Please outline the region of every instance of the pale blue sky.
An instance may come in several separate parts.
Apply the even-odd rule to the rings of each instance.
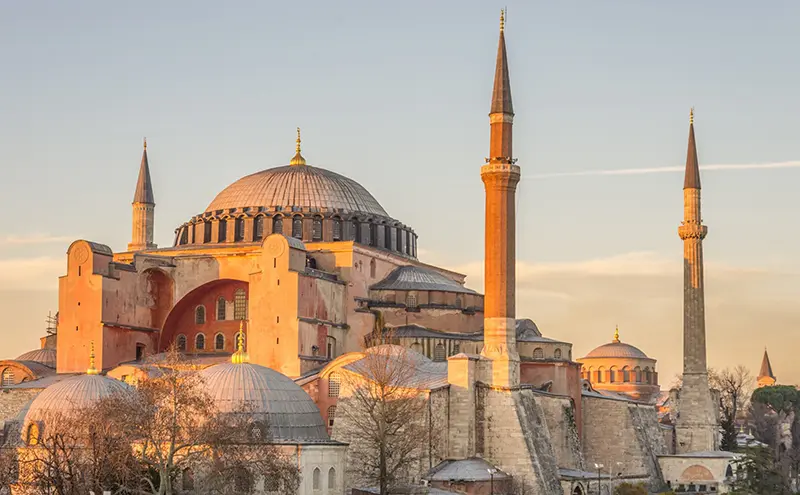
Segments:
[[[416,228],[424,259],[456,268],[482,259],[483,193],[478,171],[488,150],[488,112],[501,3],[462,0],[443,2],[116,2],[96,1],[3,2],[0,6],[0,123],[2,232],[9,236],[86,237],[123,250],[130,237],[130,207],[144,135],[148,140],[156,200],[157,243],[170,245],[175,227],[203,210],[218,191],[244,174],[287,163],[293,152],[295,126],[302,127],[307,162],[353,177],[370,190],[391,215]],[[758,164],[800,160],[800,70],[797,65],[799,2],[693,1],[654,2],[632,1],[508,2],[507,38],[515,109],[515,151],[524,174],[519,189],[518,258],[529,263],[574,263],[644,252],[671,260],[682,255],[676,230],[682,216],[681,173],[533,178],[535,174],[680,166],[685,159],[688,108],[695,105],[700,164]],[[800,167],[703,172],[705,220],[710,229],[705,259],[732,267],[798,272],[797,189]],[[608,315],[584,330],[554,316],[547,333],[575,339],[587,334],[588,344],[576,343],[576,351],[585,351],[606,338],[595,335],[616,320],[644,339],[651,324],[644,316]],[[0,237],[0,261],[12,269],[40,259],[60,262],[69,241],[23,241]],[[41,307],[55,307],[55,276],[31,288],[51,291],[48,300],[19,320],[29,348]],[[754,346],[778,342],[800,323],[794,313]],[[795,286],[783,279],[766,287],[784,296]],[[541,300],[521,309],[536,320]],[[5,275],[7,291],[20,278]]]

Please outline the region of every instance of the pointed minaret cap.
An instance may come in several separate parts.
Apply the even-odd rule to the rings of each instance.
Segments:
[[[613,341],[613,343],[620,343],[619,330],[618,326],[617,324],[615,331]]]
[[[694,120],[693,107],[690,111],[689,136],[688,145],[686,165],[684,189],[690,188],[693,189],[701,189],[699,168],[695,138],[694,127]]]
[[[766,346],[765,349],[759,374],[757,378],[760,380],[764,378],[770,378],[774,380],[775,378],[772,370],[771,365],[767,351]]]
[[[301,154],[301,144],[300,129],[301,128],[297,127],[296,152],[295,156],[291,160],[289,165],[295,166],[299,166],[306,165],[306,161]]]
[[[92,340],[90,343],[90,354],[89,356],[90,360],[89,367],[86,373],[89,375],[95,375],[99,374],[99,370],[96,368],[95,361],[95,356],[94,343]]]
[[[143,153],[141,161],[138,179],[134,196],[133,203],[141,203],[155,205],[151,179],[147,154],[147,147],[146,138],[144,138],[143,145]]]
[[[233,354],[230,361],[234,364],[241,364],[249,362],[249,357],[244,349],[244,339],[243,320],[240,323],[239,331],[237,335],[237,350]]]
[[[506,46],[504,35],[505,18],[506,11],[502,10],[500,20],[500,32],[493,92],[490,114],[494,114],[499,113],[513,115],[513,109]]]

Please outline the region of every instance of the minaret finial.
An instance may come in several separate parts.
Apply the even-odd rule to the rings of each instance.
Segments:
[[[143,149],[146,150],[147,148],[147,144],[146,137],[144,137],[143,140]]]
[[[694,107],[691,107],[690,110],[690,125],[693,125],[694,121]]]
[[[248,356],[244,348],[244,330],[243,325],[244,321],[243,319],[240,323],[239,331],[237,335],[237,349],[232,356],[231,361],[232,363],[237,364],[247,363],[249,360]]]
[[[96,369],[95,362],[95,356],[94,341],[90,341],[90,356],[89,354],[90,361],[89,367],[87,370],[87,374],[92,375],[96,375],[100,372]]]
[[[616,327],[614,335],[613,342],[618,343],[620,342],[619,332],[619,328],[617,324]]]
[[[507,8],[505,8],[501,10],[500,21],[500,32],[504,32],[506,13]]]
[[[290,162],[290,165],[306,165],[306,161],[301,154],[301,142],[300,129],[301,128],[297,127],[296,151],[295,155]]]

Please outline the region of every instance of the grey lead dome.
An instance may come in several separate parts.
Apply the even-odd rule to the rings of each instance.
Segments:
[[[379,203],[362,185],[351,179],[325,169],[304,165],[306,166],[286,166],[268,169],[243,177],[221,191],[205,210],[211,212],[233,208],[254,207],[296,207],[304,209],[317,209],[321,211],[339,211],[345,213],[362,213],[384,217],[390,217]]]

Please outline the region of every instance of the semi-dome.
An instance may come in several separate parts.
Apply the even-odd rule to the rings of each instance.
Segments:
[[[233,413],[244,411],[248,414],[265,416],[272,440],[278,442],[304,443],[311,442],[330,442],[320,411],[309,395],[291,379],[276,371],[259,365],[244,362],[216,364],[201,371],[207,389],[220,412]]]
[[[37,362],[54,369],[56,368],[56,350],[52,349],[36,349],[25,353],[17,357],[16,360],[21,361],[30,361]]]
[[[290,165],[265,170],[243,177],[221,191],[209,205],[206,212],[214,212],[233,208],[256,207],[288,207],[322,211],[334,211],[344,213],[361,213],[383,217],[388,217],[387,213],[374,197],[359,183],[349,178],[322,168],[305,165]]]
[[[46,420],[47,416],[53,414],[67,414],[87,409],[91,407],[99,401],[116,393],[123,393],[129,390],[129,386],[120,381],[97,374],[87,374],[69,377],[45,388],[32,402],[25,417],[26,422]]]

